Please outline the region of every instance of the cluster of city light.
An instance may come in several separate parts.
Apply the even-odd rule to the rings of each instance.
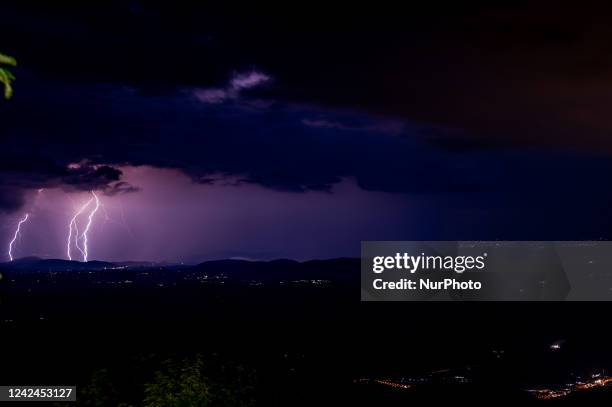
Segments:
[[[389,387],[391,388],[404,390],[409,389],[414,385],[406,383],[404,378],[398,379],[390,379],[362,378],[354,380],[354,383],[361,384],[366,384],[373,383]]]
[[[383,379],[375,379],[374,382],[382,385],[390,387],[396,389],[408,389],[412,387],[410,384],[401,383]]]
[[[584,382],[580,381],[568,384],[562,388],[554,389],[547,389],[549,388],[528,390],[536,399],[546,400],[562,398],[568,396],[574,392],[588,390],[603,387],[612,384],[612,376],[603,376],[600,374],[593,374],[590,379]]]
[[[550,389],[539,389],[529,390],[529,392],[534,395],[537,399],[543,400],[547,400],[560,398],[564,397],[568,395],[573,391],[567,388],[562,389],[556,389],[558,390]]]
[[[467,376],[463,374],[458,374],[463,370],[451,369],[441,369],[428,372],[421,375],[397,377],[371,377],[373,378],[363,377],[352,381],[357,384],[371,384],[382,385],[393,389],[404,390],[409,389],[430,383],[461,384],[471,383],[471,379]]]

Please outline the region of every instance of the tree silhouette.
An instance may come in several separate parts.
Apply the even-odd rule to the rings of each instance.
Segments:
[[[171,357],[142,370],[136,367],[125,366],[121,369],[99,369],[94,371],[88,383],[77,388],[77,403],[55,403],[55,407],[72,407],[72,405],[87,407],[115,406],[120,407],[255,407],[256,389],[256,372],[251,368],[222,359],[215,355],[204,356],[199,353],[191,357]]]
[[[13,93],[12,84],[15,79],[14,75],[4,66],[16,66],[16,60],[9,56],[0,53],[0,81],[4,86],[4,95],[5,99],[11,98]]]
[[[205,360],[200,354],[193,359],[169,360],[165,362],[165,367],[156,373],[153,382],[145,385],[143,407],[205,407],[209,406],[222,407],[254,407],[252,372],[244,367],[226,363],[217,363],[213,360]]]

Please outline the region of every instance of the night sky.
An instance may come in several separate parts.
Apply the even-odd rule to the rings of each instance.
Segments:
[[[571,240],[611,238],[612,222],[612,114],[612,28],[609,10],[540,5],[433,7],[381,10],[249,7],[223,11],[166,2],[108,1],[98,3],[60,2],[51,6],[3,5],[0,11],[0,51],[18,59],[14,98],[0,101],[0,238],[9,244],[19,220],[28,213],[13,255],[65,258],[69,219],[96,191],[103,207],[94,216],[89,235],[90,259],[188,262],[235,257],[255,259],[291,258],[303,259],[359,256],[360,240],[521,240]],[[77,225],[82,231],[88,216],[80,217]]]

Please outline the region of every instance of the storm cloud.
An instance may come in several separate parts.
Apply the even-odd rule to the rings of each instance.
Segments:
[[[15,98],[0,105],[3,156],[0,205],[7,211],[20,207],[19,190],[55,186],[76,190],[99,189],[111,194],[138,191],[138,185],[125,185],[119,167],[129,165],[179,169],[197,183],[256,184],[279,191],[328,191],[343,178],[353,178],[362,189],[396,193],[425,194],[544,191],[556,191],[566,180],[610,169],[607,132],[611,127],[601,107],[606,97],[608,57],[593,25],[560,6],[554,17],[544,8],[464,7],[459,10],[422,7],[407,15],[368,13],[287,13],[281,18],[259,9],[241,13],[216,14],[200,6],[173,7],[143,4],[136,8],[113,2],[106,5],[53,7],[40,14],[20,5],[8,6],[0,35],[16,40],[5,50],[19,59]],[[574,195],[592,194],[598,179],[571,185]],[[556,151],[570,148],[586,152],[584,156]],[[87,163],[86,168],[69,167],[75,163]],[[539,148],[544,156],[530,154]]]

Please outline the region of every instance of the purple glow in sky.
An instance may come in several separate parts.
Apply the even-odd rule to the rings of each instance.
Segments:
[[[88,249],[88,259],[115,261],[142,260],[193,263],[208,259],[239,257],[257,259],[289,258],[306,259],[359,255],[359,239],[384,238],[389,237],[388,226],[406,217],[404,212],[414,210],[404,200],[392,194],[362,191],[349,179],[343,181],[330,192],[311,192],[301,193],[272,191],[256,185],[204,185],[196,183],[178,171],[142,166],[122,168],[125,180],[141,189],[136,192],[113,196],[99,195],[100,202],[99,211],[90,217],[93,212],[92,195],[88,192],[67,192],[59,188],[47,189],[38,195],[32,190],[25,208],[31,213],[30,225],[22,234],[22,239],[15,257],[36,256],[47,258],[66,258],[67,226],[80,208],[84,208],[74,225],[83,243],[83,232],[88,231],[88,242],[81,249]],[[1,216],[2,223],[6,225],[14,224],[15,214]],[[5,238],[14,232],[6,229]],[[87,228],[88,219],[93,220]]]

